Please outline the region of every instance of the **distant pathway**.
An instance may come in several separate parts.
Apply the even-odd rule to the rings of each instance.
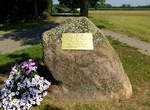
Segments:
[[[125,43],[130,46],[133,47],[137,48],[139,52],[140,52],[146,55],[150,55],[150,43],[149,43],[142,41],[139,40],[135,38],[128,37],[127,35],[123,34],[122,34],[108,30],[103,30],[101,31],[105,34],[104,35],[113,37],[115,39],[120,41],[121,42]]]

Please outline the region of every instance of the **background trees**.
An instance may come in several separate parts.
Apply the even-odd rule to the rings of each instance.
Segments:
[[[13,22],[20,21],[24,22],[26,21],[33,20],[37,19],[41,17],[43,12],[48,9],[50,0],[1,0],[0,3],[0,22],[2,23],[6,22],[13,23]]]
[[[72,9],[76,8],[80,8],[82,5],[82,1],[84,3],[88,1],[88,6],[93,8],[98,4],[102,5],[106,3],[104,2],[107,0],[79,0],[81,1],[77,0],[59,0],[59,3],[63,5],[65,5],[70,8]]]
[[[93,8],[94,8],[98,5],[104,6],[102,5],[104,5],[106,0],[89,0],[90,4],[90,7]]]
[[[77,0],[59,0],[60,4],[65,5],[73,10],[76,8],[80,8],[81,9],[80,12],[82,16],[88,16],[88,7],[95,7],[99,5],[104,5],[105,4],[105,0],[79,0],[81,1]]]
[[[62,5],[64,5],[71,9],[72,11],[76,8],[79,8],[80,6],[80,2],[82,1],[76,0],[59,0],[59,3]]]

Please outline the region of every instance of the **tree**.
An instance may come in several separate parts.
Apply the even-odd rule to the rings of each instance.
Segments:
[[[103,4],[105,1],[106,0],[79,0],[81,1],[77,0],[59,0],[60,4],[65,5],[73,10],[76,8],[80,8],[80,12],[81,16],[88,16],[88,8],[89,6],[94,7],[95,7],[96,3],[99,2]]]
[[[90,7],[95,8],[96,5],[98,4],[102,5],[106,3],[104,2],[107,0],[89,0],[90,2]]]
[[[125,8],[130,8],[132,6],[129,4],[124,4],[120,7]]]
[[[88,17],[88,10],[89,0],[81,0],[80,9],[80,14],[81,16],[85,16]]]
[[[105,7],[105,0],[98,0],[100,1],[96,1],[98,2],[96,3],[94,8],[97,9],[95,8],[101,7],[101,8]]]
[[[37,0],[34,0],[34,16],[37,21],[38,18],[38,5]]]

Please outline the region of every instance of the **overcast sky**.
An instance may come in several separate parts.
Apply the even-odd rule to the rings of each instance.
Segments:
[[[58,4],[58,0],[53,0],[53,4]]]
[[[142,5],[150,5],[150,0],[106,0],[106,3],[108,3],[114,6],[119,6],[123,4],[129,4],[133,6]]]
[[[123,4],[129,4],[133,6],[142,5],[150,5],[150,0],[106,0],[106,3],[108,3],[114,6],[121,6]],[[53,0],[54,5],[55,4],[58,4],[58,0]]]

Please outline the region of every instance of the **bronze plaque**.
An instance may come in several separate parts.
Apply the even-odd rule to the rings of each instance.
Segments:
[[[63,33],[62,36],[62,46],[61,48],[65,50],[92,50],[94,49],[93,42],[93,38],[92,33]]]

